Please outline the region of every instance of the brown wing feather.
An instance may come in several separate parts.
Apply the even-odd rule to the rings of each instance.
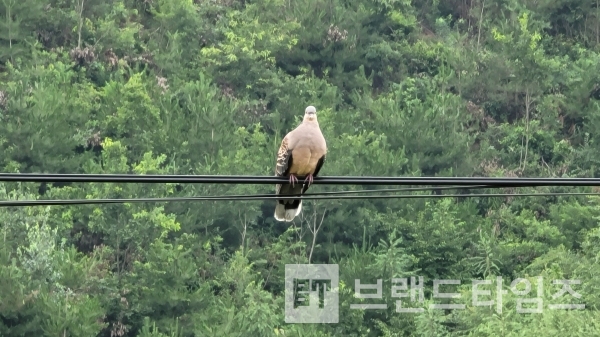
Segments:
[[[326,155],[323,155],[319,160],[317,163],[315,170],[313,174],[313,177],[316,177],[319,173],[323,165],[325,160],[326,160]]]
[[[283,139],[277,154],[277,159],[275,171],[275,176],[284,176],[288,174],[290,167],[292,163],[292,151],[289,147],[289,140],[288,135]],[[279,194],[281,188],[281,184],[276,184],[276,193]]]
[[[289,148],[289,142],[287,136],[283,139],[277,154],[277,159],[275,172],[276,176],[281,176],[285,175],[289,167],[289,161],[291,157],[291,151]]]

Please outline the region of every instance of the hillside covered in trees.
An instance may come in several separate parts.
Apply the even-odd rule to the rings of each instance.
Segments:
[[[1,0],[0,5],[0,168],[1,172],[251,175],[273,176],[277,151],[283,136],[298,125],[307,105],[314,105],[330,151],[320,176],[600,177],[600,4],[598,0],[355,0],[72,0]],[[600,336],[600,265],[600,197],[591,196],[440,198],[428,191],[432,198],[398,199],[308,200],[294,224],[274,221],[274,201],[212,201],[0,208],[1,240],[0,257],[0,334],[4,336],[138,337],[239,336]],[[147,198],[274,193],[274,185],[195,184],[0,183],[1,200],[112,198]],[[339,324],[286,324],[284,316],[285,264],[339,264]],[[425,281],[423,302],[403,298],[403,307],[423,307],[423,313],[397,313],[390,279],[412,277]],[[382,299],[355,299],[354,279],[368,284],[383,280]],[[461,285],[440,287],[440,292],[461,292],[460,299],[433,299],[433,279],[460,279]],[[479,193],[595,191],[590,188],[482,189]],[[517,301],[540,295],[543,301],[540,313],[518,313]],[[562,288],[552,280],[581,280],[570,287],[582,297],[551,297]],[[313,185],[310,192],[364,189],[368,186]],[[474,307],[472,279],[492,281],[479,287],[479,300],[495,302]],[[527,278],[532,285],[526,296],[509,286],[516,278]],[[387,310],[356,310],[350,304],[387,303]],[[585,304],[584,310],[551,310],[549,304]],[[462,310],[431,309],[431,303],[465,304]]]

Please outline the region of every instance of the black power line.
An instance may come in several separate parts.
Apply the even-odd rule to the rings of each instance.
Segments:
[[[100,183],[180,183],[215,184],[269,184],[288,183],[287,177],[262,176],[216,175],[145,175],[123,174],[42,174],[20,173],[5,173],[0,175],[0,181],[9,182],[83,182],[88,183],[93,182]],[[490,178],[468,177],[384,177],[362,176],[330,176],[314,178],[313,184],[340,185],[460,185],[487,185],[495,187],[523,187],[546,186],[600,186],[600,178]],[[303,177],[299,177],[299,183],[302,183]]]
[[[484,194],[473,194],[467,195],[459,194],[437,195],[409,195],[405,194],[397,195],[335,196],[319,196],[305,195],[300,197],[296,196],[289,196],[283,197],[272,195],[228,195],[220,196],[186,197],[144,198],[122,199],[88,199],[56,200],[30,200],[0,201],[0,207],[66,205],[112,204],[131,203],[172,202],[197,201],[240,201],[263,200],[290,199],[298,198],[303,199],[392,199],[415,198],[442,198],[465,197],[530,197],[553,196],[586,196],[595,195],[600,196],[600,193],[590,193],[582,192],[580,193],[526,193],[502,194],[498,193]]]
[[[30,205],[27,203],[33,203],[37,205],[89,204],[100,203],[110,203],[133,202],[136,200],[142,200],[142,202],[177,201],[217,200],[236,200],[240,198],[245,198],[241,200],[250,200],[264,198],[268,199],[275,196],[274,194],[257,194],[253,195],[241,195],[197,197],[150,198],[120,199],[93,199],[51,200],[42,200],[0,201],[0,207],[15,206],[25,206]],[[275,199],[292,199],[302,195],[305,198],[310,198],[315,196],[326,195],[353,194],[385,193],[396,192],[422,191],[443,190],[454,189],[465,190],[489,187],[485,185],[475,186],[447,186],[434,188],[430,187],[407,188],[385,189],[347,191],[339,191],[317,192],[309,194],[299,195],[287,195],[287,197],[281,197]],[[332,197],[331,199],[336,199],[336,197]]]

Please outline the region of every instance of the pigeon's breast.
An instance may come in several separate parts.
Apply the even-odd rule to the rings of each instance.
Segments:
[[[298,176],[305,176],[314,173],[317,163],[320,157],[318,153],[320,151],[314,151],[314,149],[309,146],[299,146],[292,151],[292,166],[289,172]]]

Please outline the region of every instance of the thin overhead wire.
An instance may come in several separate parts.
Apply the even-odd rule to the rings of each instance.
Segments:
[[[186,201],[209,200],[214,200],[211,198],[219,198],[216,200],[226,200],[231,197],[235,200],[240,197],[244,198],[248,197],[252,199],[243,199],[250,200],[260,198],[270,198],[274,196],[273,194],[257,194],[253,195],[239,195],[207,197],[190,197],[164,198],[149,198],[135,199],[75,199],[71,200],[67,199],[57,200],[55,204],[54,200],[31,200],[35,205],[58,205],[81,204],[96,204],[95,200],[100,200],[100,203],[119,203],[123,200],[151,200],[147,202],[174,201]],[[385,193],[398,192],[446,190],[452,189],[465,190],[490,187],[485,185],[476,185],[472,186],[453,186],[431,187],[406,188],[384,189],[345,191],[337,191],[317,192],[309,194],[302,195],[309,198],[313,196],[326,195],[353,194]],[[30,200],[17,201],[0,201],[0,207],[21,206],[30,206]],[[291,199],[300,195],[289,195],[289,198],[283,197],[283,199]],[[328,199],[337,199],[334,197]]]
[[[192,197],[141,198],[127,199],[83,199],[61,200],[12,200],[0,201],[0,207],[29,206],[71,205],[108,204],[137,203],[173,202],[196,201],[240,201],[263,200],[294,199],[311,199],[315,200],[332,199],[380,199],[429,198],[453,198],[458,197],[462,198],[485,197],[526,197],[571,196],[600,196],[600,193],[584,192],[577,192],[575,193],[512,193],[504,194],[498,193],[476,194],[419,195],[409,195],[405,194],[395,195],[370,195],[362,196],[358,195],[342,196],[315,196],[311,195],[295,196],[257,195],[235,195]]]
[[[445,190],[454,189],[465,190],[489,187],[485,185],[473,186],[446,186],[434,188],[430,187],[406,188],[384,189],[345,191],[338,191],[316,192],[309,194],[304,194],[304,198],[308,197],[326,195],[353,194],[386,193],[399,192]],[[220,198],[217,200],[228,200],[225,198],[234,198],[231,200],[242,197],[249,197],[253,199],[260,198],[269,198],[275,196],[272,194],[256,194],[254,195],[237,195],[209,197],[180,197],[169,199],[162,198],[122,199],[73,199],[74,204],[95,204],[94,200],[109,200],[101,203],[119,203],[120,200],[152,200],[148,202],[159,202],[160,200],[171,201],[196,201],[200,198],[209,198],[204,200],[213,200],[211,198]],[[28,206],[29,200],[19,201],[10,201],[0,201],[0,207],[17,206]],[[68,204],[69,198],[62,200],[57,200],[56,203],[47,204],[46,202],[55,202],[52,200],[31,200],[37,205],[61,205]],[[290,195],[290,198],[282,197],[284,199],[294,198],[301,195]]]
[[[283,184],[288,183],[288,179],[284,177],[268,176],[205,175],[145,175],[123,174],[41,174],[19,173],[5,173],[0,175],[0,181],[9,182],[54,182],[89,183],[93,182],[100,183],[174,183],[181,184],[185,183],[204,184]],[[362,176],[329,176],[314,178],[313,184],[338,185],[438,185],[442,186],[449,185],[490,185],[496,187],[573,186],[600,186],[600,178],[505,178],[455,177],[384,177]]]

